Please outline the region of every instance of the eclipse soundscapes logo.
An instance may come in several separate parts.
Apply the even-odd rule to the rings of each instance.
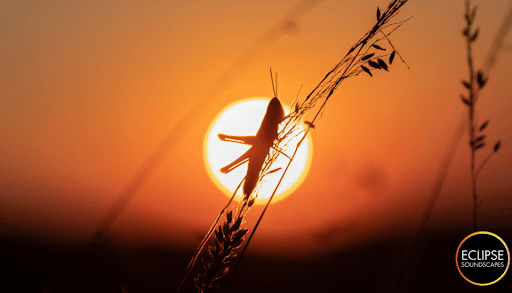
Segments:
[[[456,257],[456,264],[459,272],[463,278],[474,285],[485,286],[491,285],[502,279],[505,275],[510,265],[510,252],[504,240],[495,234],[487,231],[479,231],[471,234],[464,238],[457,248]]]

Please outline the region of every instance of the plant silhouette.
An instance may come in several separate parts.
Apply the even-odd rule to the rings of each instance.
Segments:
[[[469,133],[471,153],[471,182],[473,202],[473,229],[477,232],[477,221],[478,209],[483,200],[478,200],[477,189],[477,179],[480,172],[491,156],[499,150],[501,143],[500,139],[495,143],[493,149],[482,162],[478,168],[476,165],[476,155],[477,151],[484,148],[486,144],[486,136],[483,132],[489,124],[488,119],[479,126],[476,117],[476,103],[478,99],[478,95],[482,89],[486,84],[489,77],[480,70],[476,71],[473,60],[472,45],[476,40],[479,34],[479,27],[473,30],[473,26],[477,10],[477,6],[471,7],[470,1],[466,0],[465,5],[466,12],[465,13],[466,26],[462,33],[466,40],[467,56],[467,60],[469,72],[469,80],[462,80],[462,84],[467,89],[467,94],[461,96],[462,103],[468,107],[469,129]]]

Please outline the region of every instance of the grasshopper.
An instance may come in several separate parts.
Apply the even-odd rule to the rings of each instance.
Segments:
[[[280,101],[277,97],[273,97],[269,103],[264,117],[258,130],[255,136],[235,136],[220,134],[218,136],[221,140],[251,145],[251,148],[231,163],[220,169],[221,173],[228,173],[248,161],[248,168],[243,188],[243,192],[245,197],[249,196],[255,188],[258,181],[259,174],[265,161],[266,157],[273,145],[274,141],[278,136],[278,126],[285,118],[285,113]]]

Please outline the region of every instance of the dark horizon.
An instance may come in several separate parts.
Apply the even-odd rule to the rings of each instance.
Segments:
[[[409,244],[408,239],[400,237],[377,240],[310,259],[282,259],[260,255],[249,250],[231,280],[226,292],[325,292],[351,290],[362,292],[374,292],[380,290],[387,292],[431,292],[435,290],[442,292],[505,292],[512,284],[512,279],[509,274],[495,284],[485,287],[471,285],[460,276],[455,266],[455,251],[464,234],[451,231],[444,232],[436,231],[436,233],[425,235],[413,249],[410,261],[406,267],[406,272],[396,291],[394,289],[404,262],[404,252]],[[88,251],[82,246],[30,239],[22,239],[1,234],[1,248],[4,267],[9,268],[4,274],[3,291],[11,292],[121,292],[121,285],[128,292],[175,292],[182,274],[193,252],[163,245],[136,245],[122,244],[112,245],[109,240]],[[182,292],[196,292],[189,281]],[[512,233],[499,235],[506,241],[512,238]]]

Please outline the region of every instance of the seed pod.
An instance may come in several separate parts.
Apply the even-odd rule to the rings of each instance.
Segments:
[[[501,141],[499,141],[495,144],[494,148],[494,152],[497,152],[499,150],[501,143]]]
[[[385,69],[384,70],[388,71],[388,67],[387,65],[383,60],[379,59],[377,61],[381,68]]]
[[[360,59],[363,61],[368,59],[375,55],[375,53],[371,53],[371,54],[366,55]]]
[[[371,76],[372,76],[372,75],[369,69],[366,67],[362,65],[361,64],[361,69],[367,73]]]
[[[316,127],[313,123],[308,121],[304,121],[304,125],[305,124],[310,127],[310,128],[315,129]]]
[[[393,51],[390,56],[389,59],[389,64],[391,65],[394,59],[396,51]]]
[[[373,61],[369,61],[368,64],[372,67],[373,67],[377,69],[381,69],[380,65],[377,63]]]
[[[463,102],[463,103],[469,106],[470,106],[470,102],[462,95],[461,94],[461,98]]]
[[[480,126],[479,131],[483,131],[487,126],[489,122],[489,120],[486,121]]]

